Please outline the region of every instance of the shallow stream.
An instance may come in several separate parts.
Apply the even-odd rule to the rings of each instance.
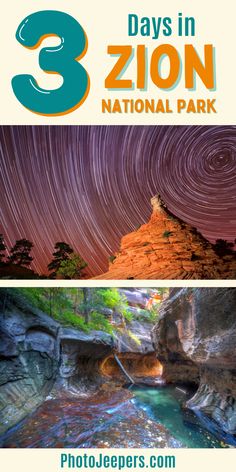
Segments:
[[[222,447],[222,444],[219,440],[203,427],[200,420],[196,417],[194,413],[188,410],[184,410],[180,407],[186,400],[188,395],[185,389],[180,387],[167,386],[156,389],[144,387],[133,387],[132,390],[135,396],[133,400],[134,404],[145,411],[146,414],[156,421],[164,426],[176,440],[181,441],[182,447],[193,448],[211,448]]]
[[[134,386],[127,388],[118,388],[107,383],[95,395],[69,396],[67,392],[59,398],[47,399],[36,411],[29,415],[0,439],[0,446],[5,448],[16,447],[22,447],[87,448],[119,448],[123,447],[132,448],[159,448],[170,447],[177,448],[181,447],[194,448],[217,448],[226,446],[224,441],[218,439],[205,428],[204,424],[195,414],[188,410],[184,410],[180,407],[187,399],[188,395],[184,388],[172,386],[149,387],[145,386]]]

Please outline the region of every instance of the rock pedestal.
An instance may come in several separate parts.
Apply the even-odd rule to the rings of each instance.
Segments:
[[[95,279],[220,279],[234,279],[236,276],[236,258],[232,256],[227,256],[220,258],[215,252],[212,244],[205,239],[196,229],[185,223],[170,213],[161,200],[157,195],[151,199],[153,212],[149,222],[143,225],[135,231],[123,237],[121,241],[120,249],[114,256],[113,262],[110,263],[108,272],[96,277]]]

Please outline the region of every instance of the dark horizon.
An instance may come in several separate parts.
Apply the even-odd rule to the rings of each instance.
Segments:
[[[1,151],[0,164],[1,168],[0,177],[2,192],[0,233],[3,233],[8,247],[12,246],[16,239],[27,238],[35,244],[32,253],[34,259],[33,268],[40,273],[46,273],[46,267],[51,259],[54,244],[58,241],[65,241],[87,261],[90,276],[106,271],[109,256],[118,249],[121,237],[147,221],[151,213],[150,198],[157,193],[161,194],[170,211],[199,230],[206,238],[213,242],[219,238],[233,241],[236,236],[236,127],[232,126],[1,126],[0,133]]]

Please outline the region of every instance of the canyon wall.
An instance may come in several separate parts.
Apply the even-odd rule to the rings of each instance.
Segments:
[[[160,318],[152,333],[153,341],[157,355],[163,366],[163,377],[168,382],[192,382],[198,385],[198,389],[195,395],[187,402],[188,407],[205,414],[216,422],[227,433],[236,434],[236,290],[232,288],[186,288],[182,289],[171,289],[170,296],[163,304],[160,311]]]
[[[155,322],[145,321],[145,314],[146,306],[149,296],[146,289],[128,288],[125,289],[119,289],[120,294],[127,300],[129,307],[129,311],[132,315],[132,320],[128,322],[124,320],[120,314],[113,313],[113,324],[116,328],[115,335],[115,341],[116,345],[115,350],[123,365],[132,376],[135,381],[139,381],[141,378],[149,376],[161,376],[161,365],[156,357],[151,337],[151,330]],[[124,377],[115,360],[113,355],[108,357],[102,365],[102,372],[114,380],[124,381]]]
[[[42,402],[51,389],[57,374],[60,353],[59,349],[58,336],[59,324],[43,313],[33,309],[18,296],[13,297],[14,292],[10,295],[8,290],[1,289],[0,298],[0,420],[0,434],[22,419]]]
[[[84,389],[88,389],[91,384],[95,389],[99,378],[98,365],[101,360],[112,352],[114,345],[113,338],[105,333],[96,331],[88,334],[74,329],[65,328],[41,311],[36,309],[13,289],[0,289],[0,434],[5,431],[25,417],[44,401],[49,394],[59,394],[65,389],[78,393]]]
[[[142,311],[146,307],[147,295],[143,289],[121,289],[121,293],[127,298],[133,319],[128,323],[120,313],[113,311],[111,323],[114,327],[114,336],[100,331],[84,332],[62,326],[50,317],[29,305],[14,289],[0,289],[0,435],[30,413],[49,395],[54,396],[61,395],[65,392],[77,395],[95,392],[102,383],[117,381],[120,385],[126,381],[114,358],[114,353],[118,355],[129,374],[138,380],[143,376],[160,376],[162,366],[164,380],[168,383],[194,383],[198,388],[196,393],[186,406],[198,412],[202,412],[215,421],[225,432],[236,435],[236,290],[232,288],[176,288],[170,290],[169,298],[161,304],[159,320],[150,335],[153,325],[141,318]],[[107,316],[112,316],[108,309]]]
[[[138,321],[140,311],[145,307],[147,296],[144,291],[132,289],[121,291],[128,301],[133,318],[130,323],[125,321],[121,313],[103,308],[108,317],[112,316],[112,323],[115,329],[113,336],[101,331],[90,331],[89,333],[62,326],[46,314],[35,308],[24,299],[16,289],[0,289],[0,435],[30,413],[43,402],[48,395],[55,397],[66,394],[81,395],[95,392],[103,382],[114,380],[124,384],[125,378],[115,362],[114,353],[121,357],[126,367],[132,374],[139,372],[144,375],[153,367],[155,375],[158,364],[152,343],[150,331],[153,325],[147,322],[142,323]]]

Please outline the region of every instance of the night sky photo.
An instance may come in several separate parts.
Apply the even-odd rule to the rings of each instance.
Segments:
[[[236,236],[236,126],[2,126],[0,130],[0,186],[1,190],[0,213],[0,230],[9,249],[17,239],[26,238],[34,243],[32,254],[34,258],[32,267],[39,273],[47,273],[47,266],[51,259],[55,241],[65,241],[88,262],[88,271],[91,276],[104,272],[108,265],[108,257],[118,249],[121,237],[149,220],[151,212],[150,198],[159,192],[171,212],[198,229],[206,238],[213,242],[219,238],[234,241]]]

